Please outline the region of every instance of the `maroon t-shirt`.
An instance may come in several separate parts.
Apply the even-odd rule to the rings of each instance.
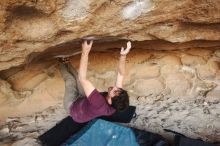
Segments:
[[[97,117],[106,115],[105,116],[113,114],[115,111],[115,109],[108,104],[104,96],[103,96],[95,89],[94,89],[91,94],[87,97],[77,99],[75,102],[73,102],[70,108],[70,114],[74,121],[81,123],[89,121]]]

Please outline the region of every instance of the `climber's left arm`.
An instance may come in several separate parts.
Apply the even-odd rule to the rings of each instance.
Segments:
[[[121,49],[119,62],[118,69],[117,77],[116,82],[116,86],[120,88],[122,88],[123,84],[123,81],[125,73],[126,57],[129,52],[131,48],[131,42],[129,41],[127,42],[127,46],[126,50],[123,46]]]

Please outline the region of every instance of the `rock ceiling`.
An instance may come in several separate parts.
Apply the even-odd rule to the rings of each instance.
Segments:
[[[27,62],[27,60],[32,60],[37,57],[46,57],[70,51],[77,52],[79,47],[80,38],[90,35],[96,36],[98,40],[96,50],[101,52],[107,45],[109,49],[116,47],[124,41],[129,40],[135,41],[134,45],[138,47],[154,49],[174,49],[176,45],[179,49],[192,46],[197,47],[220,47],[220,0],[180,0],[176,1],[172,0],[108,0],[49,0],[45,1],[41,0],[0,0],[0,70],[8,69],[14,66],[18,66]]]

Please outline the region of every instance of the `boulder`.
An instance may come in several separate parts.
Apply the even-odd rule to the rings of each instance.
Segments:
[[[182,64],[185,65],[191,66],[202,65],[206,63],[206,62],[202,57],[198,56],[196,56],[184,54],[181,58]]]
[[[188,92],[191,88],[191,83],[185,78],[183,73],[177,73],[175,74],[170,74],[165,77],[164,77],[166,85],[171,91],[171,95],[178,96],[183,96],[188,94]]]
[[[207,64],[203,65],[197,67],[197,71],[200,78],[203,79],[214,79],[219,69],[219,66],[217,62],[213,61],[208,61]]]
[[[138,96],[142,96],[157,95],[163,92],[164,88],[164,86],[162,82],[157,79],[146,79],[148,80],[143,79],[139,79],[137,80],[136,80],[132,86],[133,89]]]

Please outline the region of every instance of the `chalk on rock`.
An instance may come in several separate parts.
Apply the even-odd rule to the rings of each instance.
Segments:
[[[132,3],[128,5],[124,8],[122,12],[123,18],[127,19],[131,19],[131,20],[135,19],[144,13],[146,13],[150,11],[154,8],[153,3],[152,4],[151,0],[137,0]]]

